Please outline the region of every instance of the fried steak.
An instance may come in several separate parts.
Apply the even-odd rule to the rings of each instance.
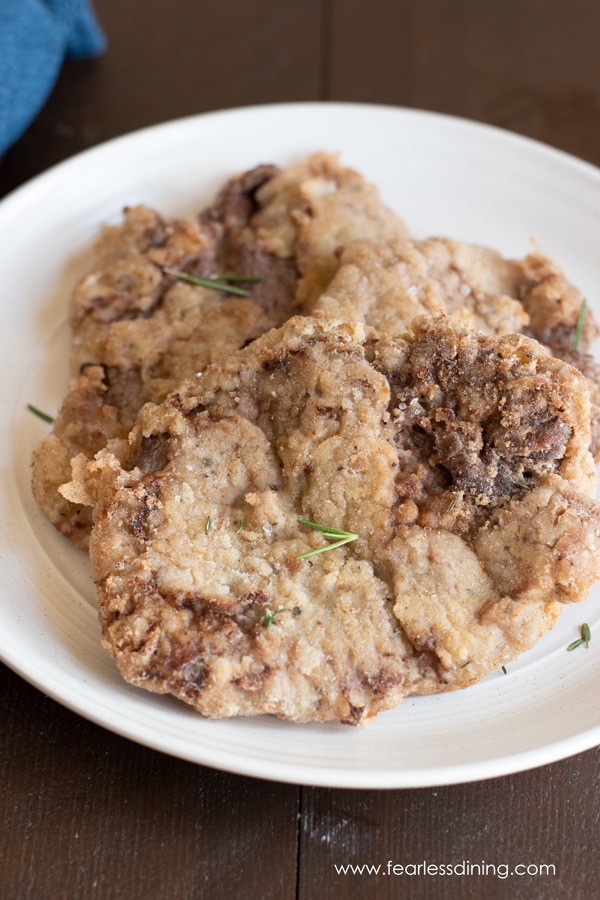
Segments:
[[[89,509],[67,502],[57,488],[70,478],[70,460],[81,451],[91,458],[111,440],[128,435],[139,409],[148,400],[159,402],[182,381],[214,362],[221,360],[273,326],[279,326],[312,297],[321,293],[338,265],[336,250],[348,240],[367,237],[377,241],[399,240],[407,234],[404,224],[382,204],[377,189],[354,170],[341,167],[336,156],[320,152],[285,170],[262,165],[227,182],[212,205],[199,216],[168,221],[144,205],[126,210],[121,226],[104,228],[97,244],[93,269],[76,287],[71,301],[70,322],[74,337],[69,388],[50,435],[34,454],[33,487],[37,502],[56,527],[82,548],[87,546],[91,521]],[[260,281],[244,284],[251,296],[244,297],[190,284],[172,275],[173,270],[209,279],[220,273],[238,273]]]
[[[560,267],[537,248],[523,259],[507,259],[495,250],[446,238],[429,238],[380,244],[367,240],[353,242],[340,249],[339,266],[331,282],[311,308],[334,316],[365,323],[386,335],[401,334],[417,315],[444,312],[466,325],[487,334],[506,334],[521,332],[534,337],[550,349],[553,354],[575,366],[586,376],[592,400],[591,450],[600,462],[600,369],[587,351],[599,332],[589,309],[578,328],[584,297],[568,280]]]
[[[211,718],[268,713],[298,722],[338,720],[357,725],[400,703],[404,696],[467,687],[532,646],[555,621],[563,604],[582,600],[599,574],[600,510],[593,498],[597,476],[589,450],[590,402],[585,377],[525,335],[485,336],[442,316],[418,317],[405,334],[378,338],[365,326],[319,316],[294,318],[208,368],[158,404],[144,405],[128,440],[116,441],[92,461],[83,453],[74,462],[74,480],[62,489],[69,501],[94,507],[90,554],[99,596],[103,641],[127,681],[151,691],[172,694]],[[330,537],[306,522],[347,532],[349,542],[335,548]]]

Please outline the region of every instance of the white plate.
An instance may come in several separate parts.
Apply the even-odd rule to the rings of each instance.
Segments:
[[[519,661],[464,692],[407,700],[400,709],[383,714],[363,731],[343,726],[299,726],[271,719],[206,721],[182,704],[132,688],[121,680],[110,657],[100,648],[95,596],[86,558],[53,530],[38,512],[30,494],[30,452],[48,428],[24,409],[29,401],[52,412],[58,407],[65,383],[69,339],[65,319],[66,298],[72,281],[84,269],[89,241],[103,222],[117,219],[123,205],[144,201],[169,215],[199,210],[231,173],[266,161],[286,165],[317,149],[342,150],[343,160],[379,184],[385,200],[403,216],[416,235],[444,234],[493,246],[508,255],[521,256],[528,252],[531,234],[560,262],[594,307],[600,294],[600,172],[589,165],[537,143],[492,128],[431,113],[353,104],[296,104],[240,109],[185,119],[126,136],[82,154],[38,177],[0,203],[0,245],[3,249],[0,332],[3,397],[0,426],[2,474],[0,537],[0,656],[12,668],[56,700],[105,727],[138,742],[191,761],[247,775],[288,782],[354,788],[397,788],[456,783],[503,775],[557,760],[600,744],[600,636],[598,588],[586,602],[565,610],[556,628]],[[566,653],[583,620],[589,622],[599,644]]]

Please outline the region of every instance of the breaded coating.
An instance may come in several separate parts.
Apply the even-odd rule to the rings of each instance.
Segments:
[[[544,344],[555,348],[560,347],[566,350],[572,350],[583,299],[582,295],[578,289],[570,283],[562,270],[557,264],[538,249],[518,263],[519,272],[518,285],[519,297],[529,317],[528,332]],[[598,328],[589,310],[584,319],[579,339],[579,350],[586,350],[598,335]]]
[[[520,260],[505,259],[495,250],[446,238],[429,238],[384,244],[358,240],[340,251],[339,267],[328,287],[311,307],[331,315],[365,323],[384,335],[401,334],[417,315],[441,312],[453,316],[458,322],[487,334],[525,333],[542,342],[555,355],[570,362],[588,378],[588,386],[593,399],[591,449],[600,462],[600,370],[585,352],[599,332],[590,310],[584,317],[577,339],[578,347],[574,348],[578,322],[584,299],[558,266],[538,249]]]
[[[86,549],[91,521],[88,509],[67,502],[56,490],[70,478],[70,460],[81,451],[91,457],[112,439],[126,437],[142,404],[149,400],[159,402],[182,381],[221,359],[299,311],[308,293],[320,293],[339,262],[334,251],[348,238],[398,239],[407,233],[404,224],[382,204],[377,190],[351,169],[341,167],[336,156],[320,152],[283,171],[266,164],[233,178],[223,187],[212,206],[196,218],[166,220],[144,205],[126,210],[122,225],[103,229],[97,243],[93,269],[76,287],[71,300],[70,319],[74,340],[70,363],[71,383],[50,435],[34,453],[33,490],[39,505],[56,527],[82,548]],[[247,298],[188,283],[173,275],[173,270],[209,279],[219,274],[238,274],[259,280],[234,283],[251,294]]]
[[[173,694],[208,717],[271,714],[299,722],[336,720],[358,725],[399,704],[404,696],[467,687],[529,648],[555,621],[563,603],[581,601],[599,574],[600,508],[594,499],[596,472],[588,449],[590,406],[585,378],[523,335],[489,336],[467,330],[446,316],[419,317],[403,336],[375,339],[360,325],[322,317],[296,317],[192,379],[161,403],[144,406],[128,441],[118,441],[92,461],[81,454],[74,463],[74,480],[62,489],[69,500],[94,506],[90,555],[99,596],[103,641],[127,681],[151,691]],[[348,542],[333,548],[334,538],[306,523],[344,531]]]
[[[507,334],[521,331],[530,321],[517,295],[518,267],[493,250],[443,238],[423,239],[384,244],[358,240],[340,252],[339,268],[326,290],[314,305],[314,310],[321,310],[330,315],[363,322],[373,327],[381,334],[402,334],[417,315],[443,313],[454,316],[458,322],[489,334]]]
[[[410,236],[405,225],[396,214],[383,205],[377,188],[356,171],[341,167],[337,155],[320,152],[314,154],[298,165],[287,168],[260,189],[258,196],[262,208],[255,218],[258,237],[272,253],[283,258],[296,258],[299,275],[297,299],[303,310],[308,311],[330,282],[338,268],[340,251],[352,241],[367,239],[377,244],[400,243]]]

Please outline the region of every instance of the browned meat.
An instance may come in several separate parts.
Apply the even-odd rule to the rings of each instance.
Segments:
[[[567,360],[586,376],[593,400],[591,450],[600,460],[600,369],[584,352],[599,332],[592,315],[588,309],[577,337],[578,351],[573,351],[583,298],[557,265],[539,251],[520,260],[506,260],[495,250],[442,238],[429,238],[421,241],[409,240],[385,244],[363,241],[351,243],[340,254],[340,265],[331,282],[312,307],[332,315],[365,323],[383,335],[399,335],[409,328],[415,316],[443,312],[462,324],[489,334],[527,333],[542,342],[558,357]]]
[[[590,403],[585,378],[533,340],[520,335],[493,337],[471,332],[442,317],[418,318],[405,336],[367,340],[363,326],[315,317],[296,317],[184,385],[160,405],[145,405],[128,442],[117,442],[93,461],[77,457],[74,482],[61,489],[70,500],[95,507],[90,553],[100,599],[103,640],[127,681],[152,691],[173,694],[210,717],[271,713],[291,720],[361,722],[399,704],[405,695],[466,687],[530,647],[554,623],[563,603],[582,600],[599,573],[600,507],[593,498],[597,478],[589,446]],[[341,531],[347,542],[335,548],[336,535],[309,526],[306,522]]]

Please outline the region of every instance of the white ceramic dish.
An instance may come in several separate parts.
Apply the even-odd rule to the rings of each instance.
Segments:
[[[298,726],[270,719],[206,721],[178,702],[134,689],[121,680],[110,657],[100,648],[95,595],[86,558],[55,533],[38,512],[30,494],[30,452],[48,427],[25,410],[28,402],[54,412],[65,387],[69,337],[66,322],[66,297],[73,281],[85,267],[88,244],[101,224],[118,218],[122,206],[144,201],[169,215],[197,211],[231,173],[264,162],[289,163],[316,149],[341,150],[343,160],[380,185],[384,199],[403,216],[416,236],[442,234],[490,245],[511,256],[525,255],[532,235],[560,262],[594,307],[600,294],[600,170],[540,144],[486,126],[425,112],[352,104],[295,104],[240,109],[185,119],[129,135],[81,154],[37,178],[0,203],[0,245],[3,249],[0,310],[2,393],[0,453],[2,472],[0,535],[0,657],[23,677],[72,710],[132,740],[191,761],[247,775],[288,782],[354,788],[399,788],[464,782],[506,774],[558,760],[600,744],[600,610],[598,587],[586,602],[565,610],[556,628],[514,664],[464,692],[412,699],[360,731],[344,726]],[[587,620],[599,644],[566,653],[582,622]]]

